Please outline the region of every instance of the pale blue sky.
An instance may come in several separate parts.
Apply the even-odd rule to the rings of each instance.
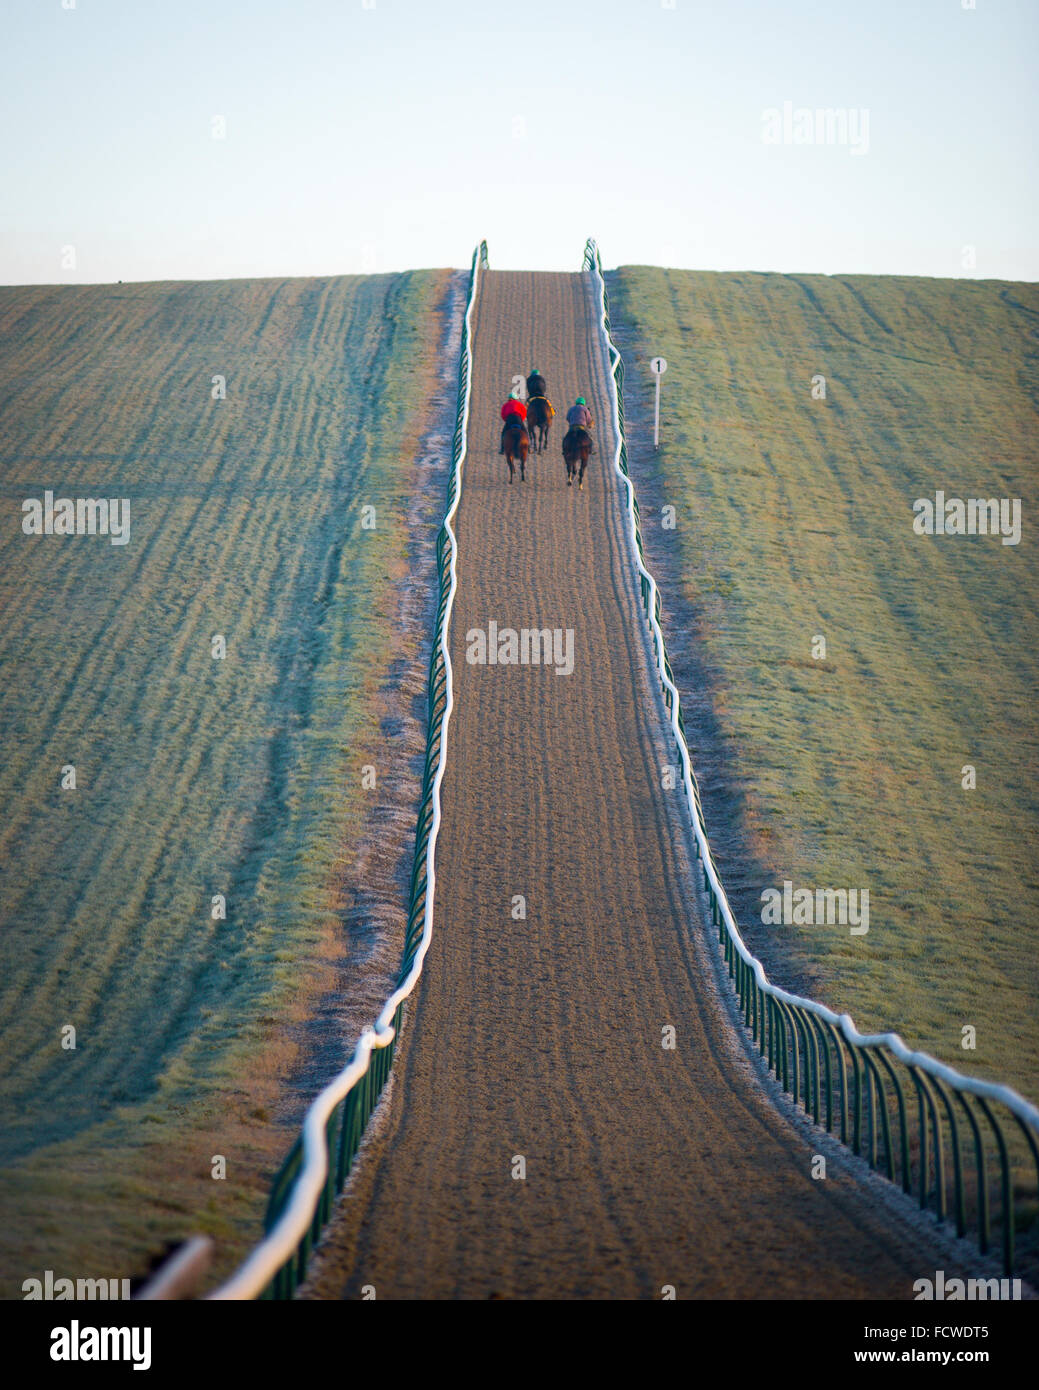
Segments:
[[[475,240],[486,235],[494,267],[574,268],[587,234],[598,236],[606,264],[651,263],[710,269],[897,273],[1038,279],[1036,153],[1039,5],[1033,0],[921,0],[674,0],[673,10],[657,0],[374,0],[142,0],[0,0],[0,114],[5,134],[0,162],[0,283],[306,275],[466,264]],[[868,146],[765,143],[762,112],[784,105],[868,113]],[[226,139],[211,138],[216,116],[226,120]],[[75,268],[61,265],[66,246],[75,247]]]

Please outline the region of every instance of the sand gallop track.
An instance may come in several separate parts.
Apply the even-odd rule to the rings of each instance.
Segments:
[[[608,388],[590,275],[493,273],[484,275],[477,310],[471,425],[458,525],[460,579],[451,632],[456,696],[444,785],[433,943],[402,1036],[388,1109],[328,1232],[309,1296],[354,1298],[369,1284],[380,1298],[659,1297],[667,1284],[681,1297],[912,1297],[912,1281],[937,1267],[929,1236],[878,1208],[876,1194],[843,1171],[817,1182],[809,1176],[813,1146],[778,1111],[750,1070],[717,999],[678,816],[678,794],[661,787],[661,764],[670,760],[635,599],[612,460]],[[567,488],[556,428],[549,452],[510,487],[498,449],[498,409],[515,374],[540,367],[559,410],[584,393],[597,419],[598,449],[583,491]],[[493,622],[500,628],[556,628],[573,631],[573,674],[542,666],[468,664],[466,634]],[[676,1049],[662,1048],[663,1026],[676,1029]]]

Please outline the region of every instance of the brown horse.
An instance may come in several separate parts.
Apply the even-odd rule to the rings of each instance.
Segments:
[[[562,444],[563,457],[566,465],[568,486],[572,486],[574,475],[578,476],[579,490],[583,490],[583,476],[590,457],[594,450],[593,440],[587,430],[582,427],[576,426],[570,429],[563,439]],[[578,462],[580,466],[578,474]]]
[[[525,467],[528,456],[530,441],[526,426],[512,415],[504,426],[502,437],[505,455],[509,470],[509,484],[513,482],[514,462],[518,459],[521,475],[521,481],[525,481]]]
[[[533,443],[534,453],[542,453],[547,445],[549,432],[554,414],[554,409],[547,397],[538,395],[529,398],[527,421]]]

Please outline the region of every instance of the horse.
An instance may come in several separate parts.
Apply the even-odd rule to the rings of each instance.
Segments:
[[[579,490],[583,490],[583,476],[590,457],[594,450],[593,440],[587,430],[579,426],[573,426],[562,440],[563,457],[566,465],[568,487],[572,486],[573,476],[578,475]],[[578,461],[581,465],[578,473]]]
[[[547,442],[553,416],[555,412],[547,397],[540,395],[529,398],[527,421],[535,453],[544,452]]]
[[[528,456],[530,441],[526,426],[514,416],[510,416],[505,425],[502,436],[505,454],[509,469],[509,484],[513,482],[514,468],[514,459],[519,461],[521,481],[525,481],[525,466]]]

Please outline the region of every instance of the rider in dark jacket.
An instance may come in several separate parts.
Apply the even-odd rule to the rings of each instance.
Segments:
[[[533,368],[530,374],[527,378],[526,383],[528,398],[547,396],[547,389],[545,380],[537,368]]]

